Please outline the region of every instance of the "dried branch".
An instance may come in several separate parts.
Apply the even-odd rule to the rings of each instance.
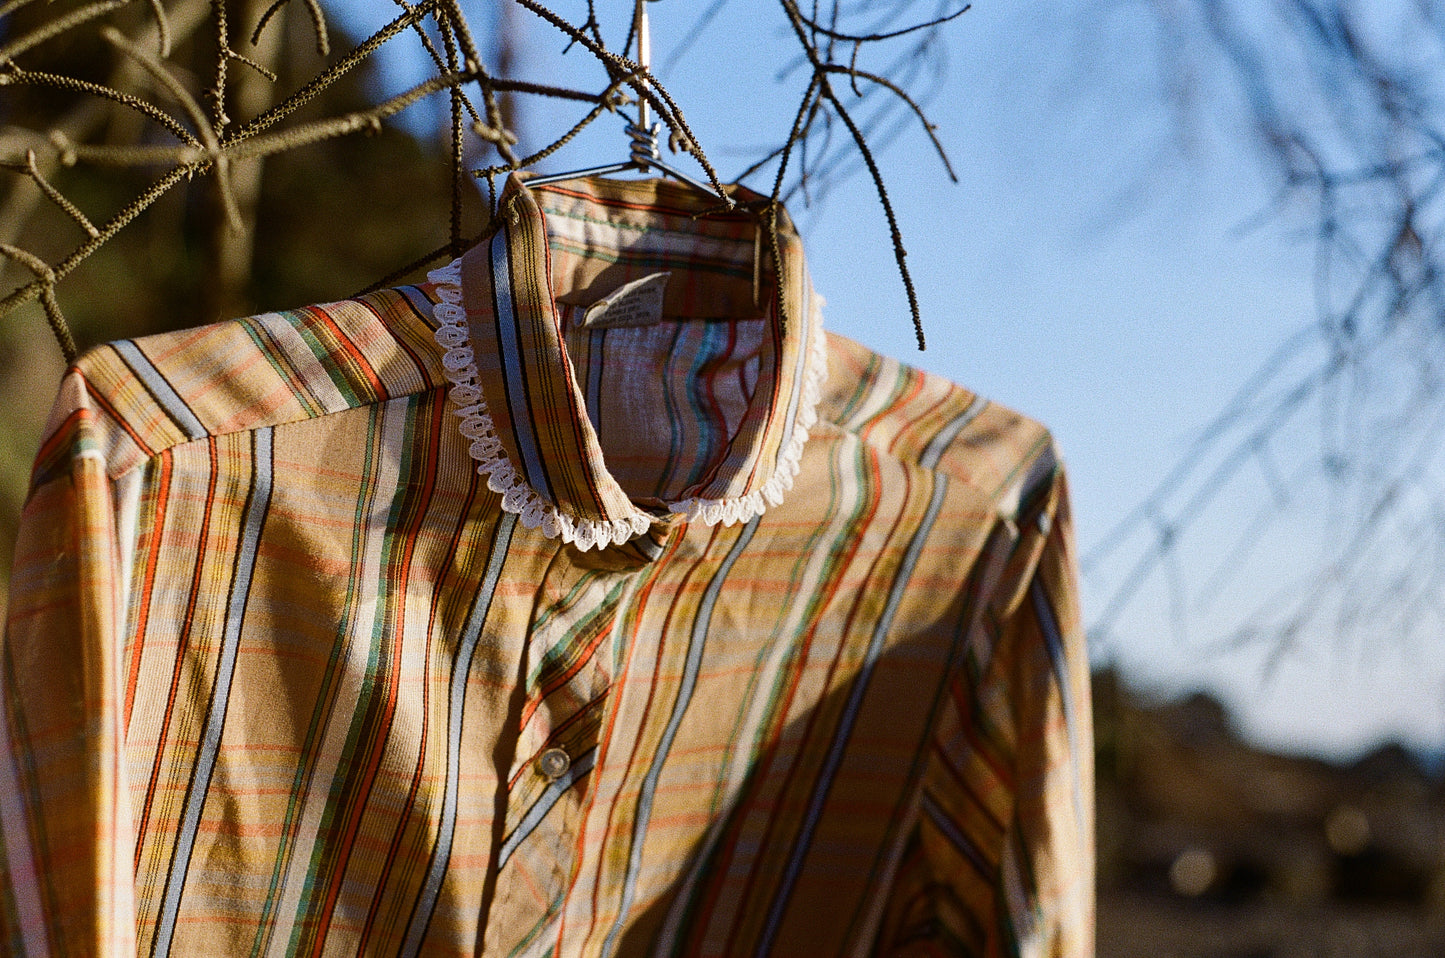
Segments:
[[[702,150],[672,98],[651,73],[632,60],[614,54],[536,0],[515,0],[520,4],[557,28],[577,42],[615,71],[635,90],[638,96],[648,101],[663,122],[693,146],[692,154],[702,167],[717,195],[731,208],[732,201],[719,176]]]
[[[421,22],[412,24],[412,31],[418,38],[431,60],[436,70],[440,73],[448,73],[455,72],[455,64],[449,66],[442,54],[437,48]],[[464,97],[464,103],[474,123],[479,124],[483,122],[471,100]],[[410,5],[404,0],[395,0],[396,4],[404,9],[409,9]]]
[[[59,344],[67,364],[75,359],[77,353],[75,341],[54,294],[54,287],[57,278],[54,271],[42,260],[29,252],[9,244],[0,243],[0,254],[19,262],[37,276],[37,291],[50,327]]]
[[[117,103],[156,121],[179,138],[193,145],[199,145],[199,141],[178,120],[159,108],[139,98],[103,85],[70,77],[47,73],[23,70],[11,63],[8,69],[0,68],[0,86],[25,84],[50,87],[76,93],[86,94]]]
[[[8,16],[34,1],[35,0],[10,0],[0,5],[0,18]]]
[[[50,21],[31,33],[0,47],[0,65],[49,40],[59,36],[83,24],[128,4],[132,0],[101,0],[101,1]]]
[[[590,53],[607,73],[607,86],[600,94],[494,75],[483,61],[458,0],[397,0],[399,15],[269,108],[259,103],[245,111],[255,116],[234,122],[227,112],[231,62],[243,63],[270,80],[276,75],[265,65],[231,48],[226,0],[199,0],[172,7],[179,26],[173,27],[162,0],[147,0],[149,29],[143,44],[107,24],[98,33],[180,110],[177,115],[129,89],[125,82],[96,83],[50,71],[21,69],[12,58],[108,14],[131,0],[104,0],[51,19],[0,49],[0,86],[46,87],[121,106],[160,125],[176,142],[94,143],[89,120],[83,128],[61,125],[48,132],[56,152],[45,161],[118,168],[164,164],[170,168],[99,229],[48,179],[34,148],[10,168],[32,179],[45,197],[86,230],[87,239],[61,261],[0,300],[0,316],[34,298],[51,305],[56,283],[170,189],[199,175],[213,177],[229,228],[240,231],[242,219],[231,168],[343,136],[379,130],[384,122],[425,97],[446,90],[450,101],[451,213],[445,250],[455,255],[469,244],[462,216],[466,174],[487,179],[537,164],[568,144],[602,114],[630,102],[646,102],[669,131],[670,148],[693,155],[728,209],[734,204],[671,92],[635,60],[606,49],[593,2],[584,23],[573,25],[540,0],[516,1]],[[878,188],[917,328],[917,305],[894,212],[872,151],[878,114],[855,121],[827,82],[830,75],[847,72],[856,94],[871,104],[875,87],[887,112],[895,101],[922,125],[952,176],[951,167],[919,100],[889,71],[859,68],[860,51],[868,44],[935,28],[960,16],[962,9],[906,28],[853,35],[801,14],[795,1],[782,0],[804,52],[799,62],[813,67],[787,141],[752,169],[778,161],[771,200],[752,210],[767,231],[774,269],[783,269],[777,233],[779,197],[793,168],[803,188],[820,174],[813,157],[837,164],[830,141],[834,119],[842,125]],[[418,36],[435,75],[373,107],[295,123],[298,112],[337,84],[386,43],[407,30]],[[589,103],[588,112],[575,124],[526,157],[517,156],[498,95],[516,93]],[[203,95],[193,93],[183,72],[168,62],[170,50],[200,22],[209,21],[214,42],[211,77]],[[495,147],[502,163],[469,172],[464,165],[468,132]],[[323,58],[330,53],[326,18],[318,0],[302,0]],[[260,13],[249,37],[254,45],[287,9],[287,0],[275,0]],[[834,61],[835,43],[852,43],[847,66]],[[0,12],[19,10],[28,0],[9,0]],[[481,92],[480,110],[466,93],[474,85]],[[904,71],[911,75],[917,65],[904,58]],[[816,133],[824,143],[821,154],[811,141]],[[435,261],[440,251],[407,267]]]
[[[387,41],[431,13],[441,0],[423,0],[383,27],[335,64],[318,75],[287,99],[229,134],[228,139],[234,141],[256,134],[280,122],[320,95],[342,77],[363,63]]]
[[[330,55],[330,46],[326,19],[318,0],[304,0],[304,4],[311,20],[316,37],[316,47],[318,55],[324,58]],[[272,19],[290,0],[275,0],[272,4],[264,11],[252,33],[251,40],[252,45],[257,44],[264,29]]]
[[[971,4],[967,4],[953,13],[888,32],[865,34],[848,34],[824,25],[799,13],[799,20],[811,31],[832,39],[856,44],[883,41],[938,27],[958,18],[971,9]]]
[[[906,253],[895,213],[880,170],[864,135],[832,89],[827,77],[831,71],[806,33],[806,22],[797,7],[795,0],[779,0],[813,68],[814,80],[820,97],[828,102],[850,133],[871,175],[888,223],[897,266],[904,285],[919,350],[927,348],[915,286],[906,263]]]
[[[1314,634],[1336,641],[1419,632],[1421,626],[1399,612],[1420,605],[1414,590],[1433,587],[1386,530],[1409,528],[1438,553],[1445,541],[1439,480],[1445,473],[1445,421],[1439,411],[1445,393],[1445,147],[1445,118],[1432,65],[1445,50],[1445,28],[1436,5],[1397,3],[1388,17],[1359,0],[1288,0],[1262,8],[1243,0],[1188,0],[1151,5],[1171,41],[1161,62],[1167,71],[1217,76],[1237,92],[1267,176],[1277,185],[1280,199],[1266,215],[1304,215],[1315,235],[1316,319],[1265,362],[1145,499],[1084,556],[1085,575],[1107,586],[1097,630],[1112,631],[1204,524],[1248,487],[1259,502],[1256,518],[1200,591],[1201,608],[1239,600],[1252,584],[1242,580],[1243,554],[1260,551],[1267,537],[1284,538],[1299,579],[1290,590],[1266,597],[1255,611],[1234,616],[1218,648],[1265,641],[1275,662]],[[1323,514],[1327,531],[1314,555],[1298,548],[1299,528]],[[1293,455],[1298,467],[1283,471],[1275,461]],[[1179,101],[1178,109],[1203,108],[1198,101]],[[1395,633],[1381,625],[1392,620],[1402,625]],[[1177,81],[1161,85],[1177,97]]]
[[[45,196],[49,199],[80,225],[87,235],[93,238],[99,235],[99,232],[82,211],[69,200],[46,179],[36,164],[36,156],[33,149],[28,149],[22,163],[0,163],[5,168],[28,175]]]
[[[203,163],[178,166],[167,172],[127,205],[100,229],[100,233],[74,250],[59,264],[52,268],[52,287],[62,279],[177,184],[205,168]],[[0,300],[0,318],[24,304],[34,301],[42,293],[42,284],[37,282],[18,288]]]
[[[619,83],[614,83],[602,94],[595,97],[596,105],[578,122],[566,132],[543,148],[514,164],[496,165],[474,170],[472,175],[477,178],[490,178],[510,172],[516,169],[526,169],[534,166],[564,147],[582,131],[605,112],[614,111],[619,104],[616,99]]]
[[[219,132],[228,121],[224,110],[224,91],[225,77],[224,64],[228,58],[224,52],[218,58],[218,83],[213,92],[217,102],[214,109],[215,127],[181,82],[162,62],[135,44],[114,28],[106,27],[101,30],[101,37],[144,67],[179,102],[194,124],[214,174],[228,224],[232,232],[238,234],[244,230],[244,223],[230,178],[230,158],[222,152]],[[213,0],[213,6],[224,5],[223,0]],[[224,18],[220,27],[224,41]],[[101,150],[112,150],[117,148],[97,148]],[[72,150],[72,156],[79,152]]]
[[[200,140],[206,149],[214,152],[219,150],[220,144],[216,131],[198,103],[186,89],[184,85],[163,62],[134,43],[113,27],[106,27],[101,30],[101,37],[144,68],[171,96],[182,108],[192,121]]]
[[[157,53],[159,57],[163,59],[171,55],[171,36],[169,20],[161,0],[149,0],[149,6],[153,17],[156,23],[158,44]]]
[[[907,105],[917,118],[944,166],[947,174],[952,182],[957,183],[958,178],[946,151],[936,133],[937,127],[928,119],[921,106],[904,90],[900,86],[884,77],[858,69],[852,65],[846,68],[836,65],[825,65],[825,71],[829,73],[847,73],[856,84],[856,79],[861,78],[879,85],[891,92]],[[857,95],[862,96],[855,84],[854,89]]]

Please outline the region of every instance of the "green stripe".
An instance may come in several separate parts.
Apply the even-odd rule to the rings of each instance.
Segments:
[[[277,376],[306,411],[308,417],[324,415],[327,411],[310,391],[303,375],[293,367],[268,330],[255,317],[239,321],[240,326],[257,347],[257,351],[268,363]]]
[[[358,388],[362,382],[352,373],[349,361],[344,362],[339,359],[346,357],[345,351],[335,345],[341,341],[333,327],[334,323],[329,323],[304,310],[284,311],[278,314],[293,326],[312,351],[319,365],[345,399],[347,408],[361,407],[378,399],[368,384],[363,388]],[[332,320],[329,312],[316,308],[315,312]]]
[[[606,594],[597,607],[586,610],[587,614],[577,620],[549,646],[527,677],[527,691],[529,695],[532,691],[546,686],[552,676],[563,674],[576,664],[578,658],[592,636],[612,618],[626,585],[625,580],[619,580]],[[529,635],[534,637],[544,633],[539,624],[529,629]],[[549,613],[549,618],[557,617]]]
[[[389,689],[398,681],[392,660],[391,637],[396,631],[397,619],[407,600],[404,587],[382,589],[369,641],[365,677],[351,719],[343,753],[350,760],[338,768],[322,816],[320,832],[323,836],[344,832],[346,823],[363,818],[377,780],[361,778],[375,753],[384,745],[390,725],[389,716],[382,714]],[[308,888],[318,893],[307,896],[305,916],[294,926],[290,947],[294,953],[299,942],[309,951],[323,922],[329,925],[331,916],[321,914],[328,889],[342,881],[353,849],[335,841],[321,841],[314,845],[309,872]],[[382,581],[394,586],[405,580],[402,564],[417,530],[410,527],[419,511],[424,514],[421,484],[402,480],[392,492],[381,541]],[[385,441],[383,430],[377,429],[378,455],[399,452],[398,477],[411,480],[418,449],[427,447],[427,417],[418,414],[425,405],[416,397],[406,398],[399,444]],[[384,411],[389,404],[377,406]]]
[[[819,587],[809,591],[807,609],[801,621],[805,633],[818,625],[823,607],[835,596],[837,580],[850,569],[851,563],[840,561],[854,539],[848,534],[877,501],[877,490],[867,481],[870,446],[854,440],[853,483],[860,490],[855,507],[841,527],[842,532],[829,535],[830,519],[811,531],[791,570],[788,594],[797,594],[810,560],[820,542],[831,541],[830,556],[818,573]],[[749,770],[756,770],[758,757],[780,736],[787,715],[781,693],[806,663],[796,636],[783,636],[781,616],[758,654],[740,703],[754,702],[760,683],[771,677],[766,706],[753,741],[749,743]],[[726,872],[719,864],[720,855],[730,857],[737,840],[737,831],[745,824],[748,807],[743,795],[730,797],[725,793],[726,781],[718,779],[708,806],[713,821],[725,804],[732,804],[732,813],[717,831],[717,839],[691,870],[694,875],[724,877]],[[675,941],[683,942],[696,932],[701,903],[710,886],[706,880],[697,882],[685,903],[676,927]],[[839,504],[844,481],[838,467],[838,458],[832,458],[828,474],[828,516],[832,517]],[[781,641],[789,647],[783,662],[772,677],[764,666],[775,643]],[[724,755],[734,755],[746,716],[746,707],[740,709],[728,738]],[[765,513],[763,533],[767,533]]]
[[[344,600],[340,605],[344,618],[337,625],[337,638],[324,670],[300,752],[282,825],[280,841],[267,894],[251,951],[252,958],[268,952],[275,925],[273,911],[283,892],[282,881],[289,868],[299,825],[298,815],[308,795],[318,762],[317,750],[334,708],[337,689],[344,670],[338,665],[349,657],[358,597],[362,588],[360,577],[370,502],[375,490],[380,407],[367,410],[367,434],[358,485],[361,494],[357,497],[353,514],[352,552]]]

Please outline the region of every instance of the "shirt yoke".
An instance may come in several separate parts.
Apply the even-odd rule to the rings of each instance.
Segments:
[[[64,377],[31,476],[32,491],[66,469],[77,454],[102,456],[112,481],[164,450],[185,442],[306,420],[448,386],[432,334],[435,327],[427,286],[385,290],[354,299],[231,320],[207,326],[110,343],[88,351]]]
[[[1060,468],[1051,433],[1039,423],[940,377],[879,354],[843,336],[829,333],[829,376],[819,408],[819,417],[854,435],[881,453],[968,485],[1006,517],[1018,521],[1050,487]]]
[[[428,285],[385,290],[354,299],[263,314],[195,328],[106,344],[87,352],[64,378],[31,477],[32,490],[65,470],[75,455],[100,455],[112,481],[166,449],[190,441],[306,420],[449,386],[432,335],[435,328]],[[843,336],[829,333],[829,372],[819,416],[885,454],[970,485],[1008,516],[1018,514],[1058,468],[1051,436],[1042,425],[940,377],[879,354]]]

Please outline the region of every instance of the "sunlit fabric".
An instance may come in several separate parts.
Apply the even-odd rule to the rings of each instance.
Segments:
[[[754,213],[701,213],[716,203],[672,183],[581,181],[530,191],[514,180],[503,197],[501,230],[423,285],[97,348],[67,375],[38,459],[18,549],[0,679],[7,748],[0,750],[0,941],[6,954],[191,955],[1091,955],[1093,934],[1092,778],[1087,666],[1079,624],[1065,483],[1049,435],[1038,425],[949,383],[822,332],[796,232],[781,216],[780,276]],[[666,271],[659,315],[600,320],[594,305],[620,287]]]

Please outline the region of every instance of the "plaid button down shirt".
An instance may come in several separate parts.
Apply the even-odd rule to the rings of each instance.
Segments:
[[[509,184],[504,229],[425,285],[98,348],[67,375],[36,466],[18,549],[0,677],[4,730],[0,759],[0,939],[9,955],[1086,955],[1092,952],[1092,790],[1087,668],[1077,614],[1066,484],[1045,430],[960,388],[821,332],[797,237],[783,216],[779,278],[748,214],[696,215],[707,202],[670,183],[585,181],[533,190]],[[587,307],[623,283],[668,271],[660,323],[599,324]]]

